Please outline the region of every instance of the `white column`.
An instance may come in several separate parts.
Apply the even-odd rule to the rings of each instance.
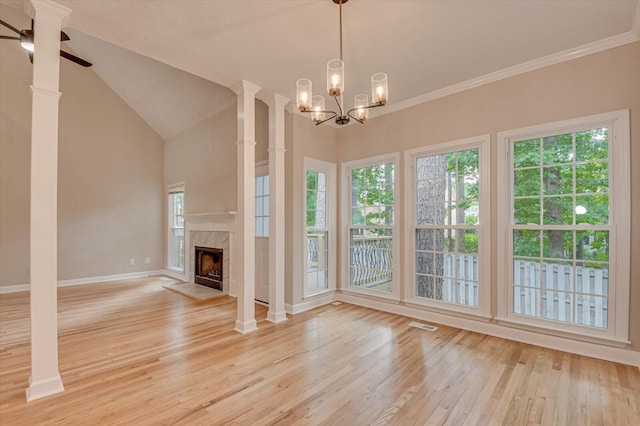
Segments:
[[[58,129],[59,87],[60,35],[61,27],[65,24],[72,10],[47,0],[32,0],[35,11],[35,29],[32,96],[32,118],[30,234],[30,282],[31,332],[31,374],[26,394],[27,402],[64,391],[58,368],[57,283],[57,203]]]
[[[243,80],[230,87],[237,95],[237,148],[237,192],[238,196],[237,205],[237,272],[237,318],[234,329],[242,334],[257,330],[255,316],[255,171],[255,96],[260,87]]]
[[[270,180],[269,195],[270,200],[269,257],[269,309],[267,315],[267,320],[274,323],[278,323],[287,320],[285,309],[285,107],[290,99],[274,93],[267,101],[269,108],[269,174]]]

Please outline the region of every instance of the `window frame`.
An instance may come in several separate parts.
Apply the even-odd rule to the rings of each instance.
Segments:
[[[172,195],[178,193],[183,193],[183,244],[186,244],[186,228],[184,225],[184,221],[185,185],[183,181],[179,183],[171,184],[167,186],[167,257],[166,266],[168,270],[184,273],[186,272],[185,261],[186,263],[186,253],[187,247],[183,246],[182,259],[183,257],[183,268],[172,266],[173,256],[172,247],[173,233],[174,229],[181,229],[172,227],[173,207]]]
[[[630,143],[629,110],[621,110],[611,112],[527,127],[498,133],[498,181],[507,183],[498,195],[498,252],[498,300],[497,319],[505,324],[542,331],[549,334],[620,346],[628,344],[629,318],[630,260]],[[607,127],[609,131],[609,220],[610,234],[608,328],[603,329],[516,314],[513,310],[513,217],[513,172],[512,155],[514,142],[556,135],[590,130],[599,127]]]
[[[302,300],[333,292],[337,289],[337,234],[336,230],[337,216],[337,168],[336,164],[307,157],[303,158],[303,177],[304,183],[302,186],[303,205],[302,220],[302,240],[303,254],[301,259],[303,263],[302,281]],[[328,284],[327,289],[318,292],[307,294],[307,261],[308,257],[307,250],[306,203],[307,189],[306,180],[308,170],[325,173],[326,177],[326,217],[328,237],[329,242],[328,247]]]
[[[491,273],[490,269],[491,249],[491,175],[490,164],[491,158],[490,145],[490,135],[486,134],[478,136],[412,149],[405,151],[405,192],[404,196],[406,208],[405,217],[405,268],[406,285],[404,291],[405,301],[408,305],[485,320],[489,320],[491,316]],[[478,170],[480,177],[478,184],[479,194],[478,202],[480,222],[478,226],[478,306],[468,306],[424,298],[416,296],[415,274],[415,234],[418,227],[416,217],[417,213],[416,198],[417,187],[416,176],[416,160],[422,157],[451,153],[478,148]]]
[[[341,231],[341,246],[342,250],[341,257],[341,284],[340,288],[343,292],[369,296],[389,300],[400,301],[401,293],[402,272],[400,266],[400,253],[399,249],[402,239],[399,231],[403,208],[400,184],[400,152],[380,155],[341,163],[342,179],[341,191],[342,195],[341,219],[343,224]],[[394,221],[393,225],[386,227],[392,231],[392,291],[388,293],[350,285],[350,252],[349,248],[351,223],[351,199],[352,185],[351,170],[356,169],[382,165],[391,162],[394,166]]]

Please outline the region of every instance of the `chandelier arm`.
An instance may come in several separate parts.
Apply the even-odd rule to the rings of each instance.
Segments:
[[[318,125],[337,117],[339,116],[336,112],[327,110],[323,110],[319,111],[315,110],[306,110],[302,111],[302,110],[299,112],[306,113],[318,113],[331,114],[331,116],[321,121],[315,123]]]
[[[347,111],[347,116],[354,119],[355,120],[361,124],[365,124],[364,123],[365,120],[360,119],[350,113],[355,110],[354,109]]]
[[[337,95],[333,95],[333,97],[335,100],[339,108],[340,114],[341,117],[343,115],[343,111],[342,106],[340,102],[337,97]]]
[[[384,106],[384,104],[379,104],[377,105],[372,105],[354,108],[348,110],[347,115],[348,116],[354,119],[359,122],[359,123],[364,124],[364,120],[359,119],[353,115],[351,113],[360,109],[370,109]]]

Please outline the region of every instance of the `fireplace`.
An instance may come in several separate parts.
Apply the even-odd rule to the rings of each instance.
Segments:
[[[218,248],[214,248],[195,246],[195,274],[194,279],[195,283],[204,285],[223,292],[223,250]]]

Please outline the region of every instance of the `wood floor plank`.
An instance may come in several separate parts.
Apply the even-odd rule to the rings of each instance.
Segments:
[[[434,333],[408,326],[411,319],[348,304],[328,305],[295,316],[280,325],[265,321],[266,307],[257,305],[258,330],[244,336],[233,331],[237,301],[229,296],[209,301],[196,301],[162,288],[169,281],[156,277],[59,289],[59,342],[60,370],[66,392],[26,404],[24,392],[30,374],[29,293],[0,294],[0,425],[160,425],[378,425],[573,424],[640,425],[640,372],[635,368],[509,341],[440,325]]]

